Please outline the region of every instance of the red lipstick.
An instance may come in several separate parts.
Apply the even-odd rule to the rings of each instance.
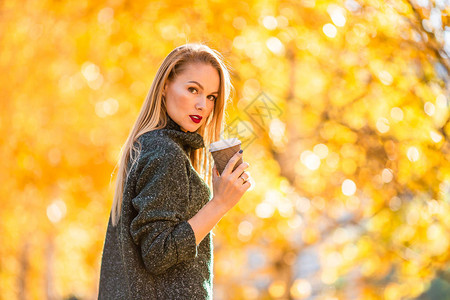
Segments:
[[[193,122],[198,123],[200,123],[202,119],[202,117],[198,115],[190,115],[190,119],[191,118]]]

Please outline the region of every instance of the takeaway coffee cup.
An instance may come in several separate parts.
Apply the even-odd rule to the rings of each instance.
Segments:
[[[233,155],[241,149],[241,141],[235,137],[230,139],[224,139],[210,144],[209,150],[212,155],[217,169],[220,175],[221,175],[227,164]],[[242,157],[237,161],[232,171],[233,171],[243,162]]]

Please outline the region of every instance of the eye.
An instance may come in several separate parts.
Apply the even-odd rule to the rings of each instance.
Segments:
[[[188,89],[189,91],[193,90],[197,91],[197,89],[193,87],[189,87]]]
[[[212,101],[214,101],[218,98],[214,96],[212,95],[211,95],[212,99]],[[211,98],[210,97],[210,99],[211,99]]]

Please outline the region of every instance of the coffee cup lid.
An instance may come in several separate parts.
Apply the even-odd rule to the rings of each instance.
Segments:
[[[241,141],[237,138],[232,138],[228,139],[223,139],[216,142],[210,144],[209,150],[210,152],[215,151],[216,151],[231,147],[241,144]]]

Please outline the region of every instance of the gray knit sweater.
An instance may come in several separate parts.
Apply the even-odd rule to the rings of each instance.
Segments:
[[[178,124],[168,117],[168,125],[164,128],[146,133],[138,138],[142,145],[142,151],[136,164],[131,168],[129,177],[125,184],[124,189],[121,216],[116,227],[112,226],[111,214],[108,224],[102,257],[98,299],[212,299],[213,273],[213,240],[210,232],[197,247],[193,229],[187,221],[197,213],[211,198],[210,188],[199,176],[191,164],[188,155],[191,150],[204,147],[204,141],[200,134],[193,132],[183,132]]]

